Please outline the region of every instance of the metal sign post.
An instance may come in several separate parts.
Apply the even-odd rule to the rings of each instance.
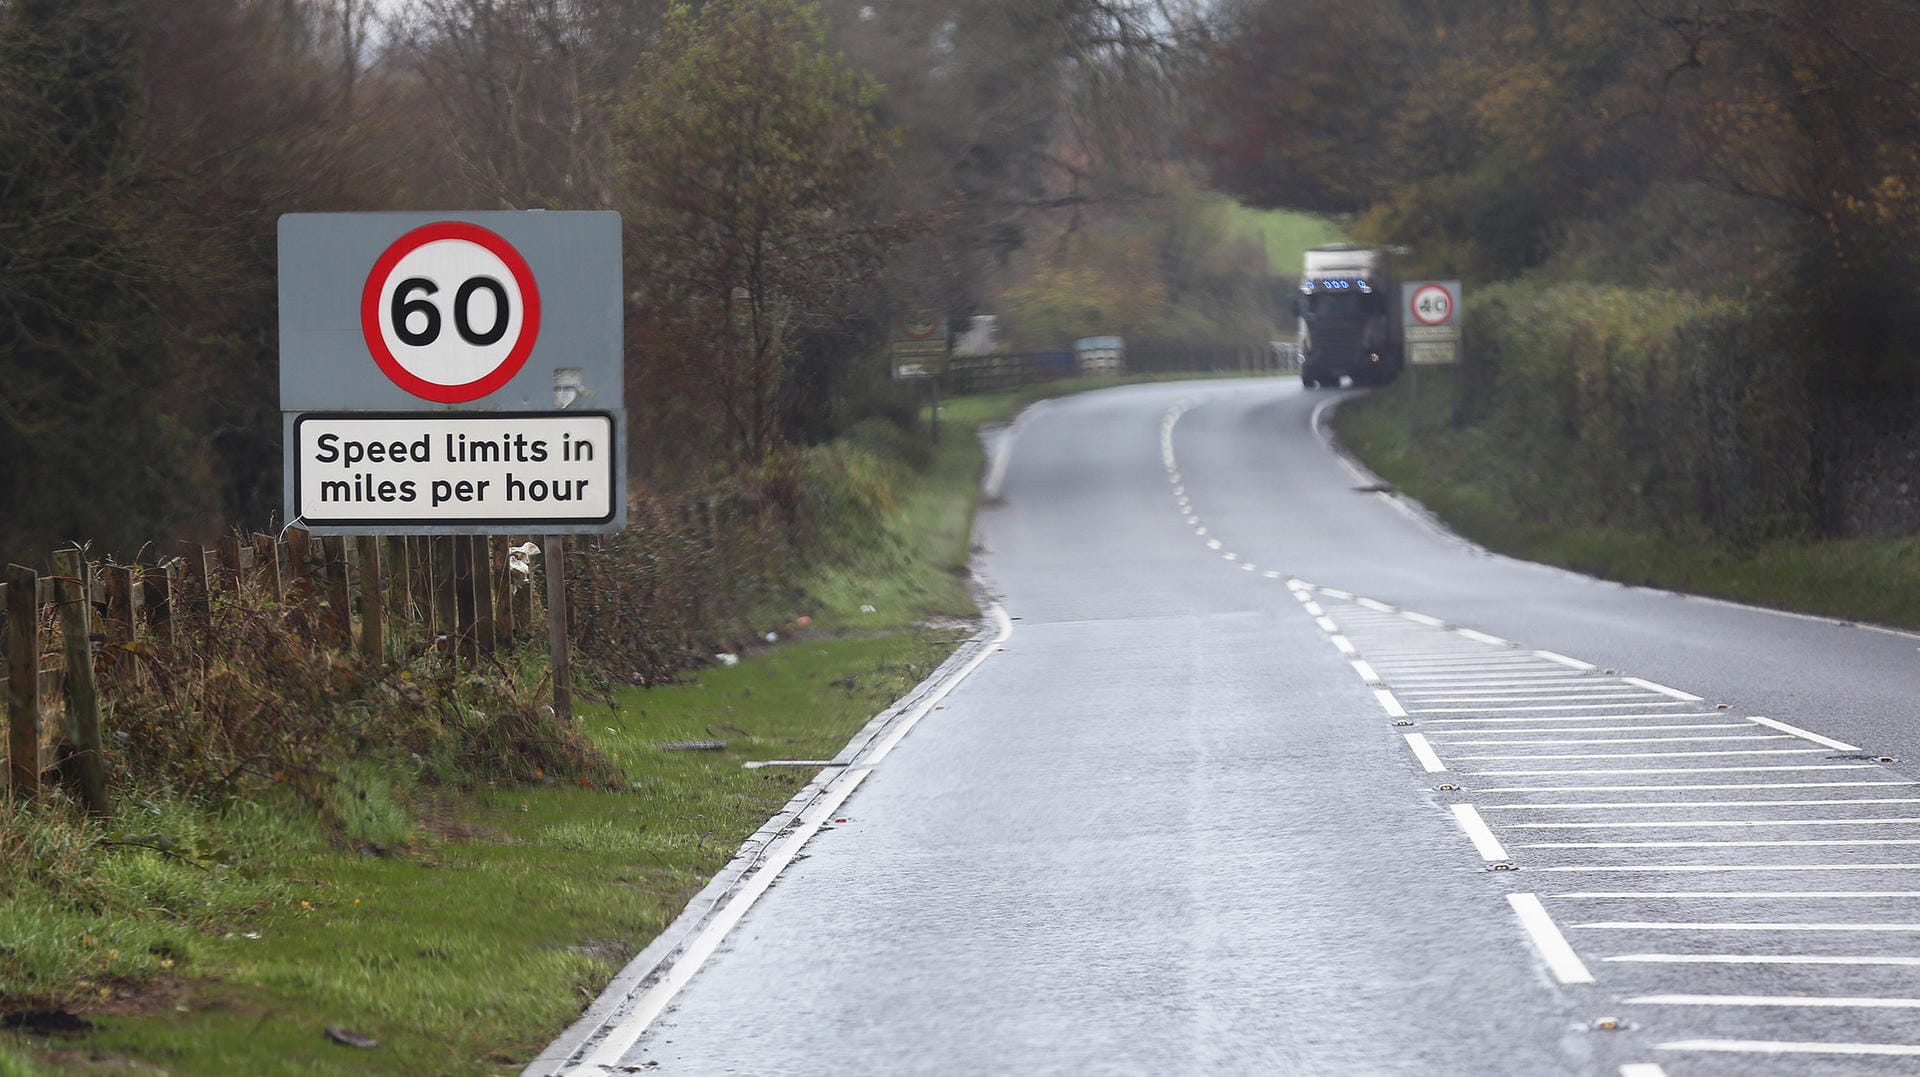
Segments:
[[[949,346],[946,321],[932,308],[918,308],[895,320],[890,339],[889,348],[892,375],[895,380],[924,380],[929,386],[929,421],[930,439],[937,443],[939,439],[938,411],[939,405],[939,379],[946,371]]]
[[[280,399],[283,416],[283,506],[287,521],[322,535],[545,535],[548,573],[560,586],[551,616],[565,617],[563,535],[620,532],[627,518],[620,219],[615,212],[513,212],[290,214],[279,219]],[[564,628],[553,636],[556,709],[564,712],[568,698]]]

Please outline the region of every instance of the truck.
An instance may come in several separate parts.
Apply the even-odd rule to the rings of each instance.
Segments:
[[[1404,332],[1393,297],[1397,295],[1388,252],[1339,243],[1306,250],[1296,309],[1301,357],[1300,377],[1304,388],[1339,387],[1344,376],[1355,386],[1381,386],[1394,380],[1404,367]]]

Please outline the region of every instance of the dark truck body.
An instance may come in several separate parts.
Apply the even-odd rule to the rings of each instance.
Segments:
[[[1385,252],[1342,244],[1307,250],[1296,308],[1302,356],[1301,376],[1304,387],[1338,387],[1344,375],[1355,385],[1384,385],[1398,376],[1404,364],[1404,334],[1397,306],[1397,288]]]

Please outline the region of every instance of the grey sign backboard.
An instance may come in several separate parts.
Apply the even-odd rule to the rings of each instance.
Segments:
[[[611,531],[625,526],[625,431],[620,220],[615,212],[532,212],[286,214],[279,221],[280,379],[287,515],[319,533],[557,533]],[[556,497],[562,490],[589,494],[581,500]]]

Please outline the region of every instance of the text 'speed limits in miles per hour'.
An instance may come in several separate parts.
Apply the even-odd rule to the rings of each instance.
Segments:
[[[321,525],[382,524],[397,530],[448,522],[519,524],[536,531],[541,525],[600,522],[614,517],[617,492],[613,417],[605,413],[507,413],[446,417],[412,414],[306,414],[295,423],[295,489],[299,518]]]

